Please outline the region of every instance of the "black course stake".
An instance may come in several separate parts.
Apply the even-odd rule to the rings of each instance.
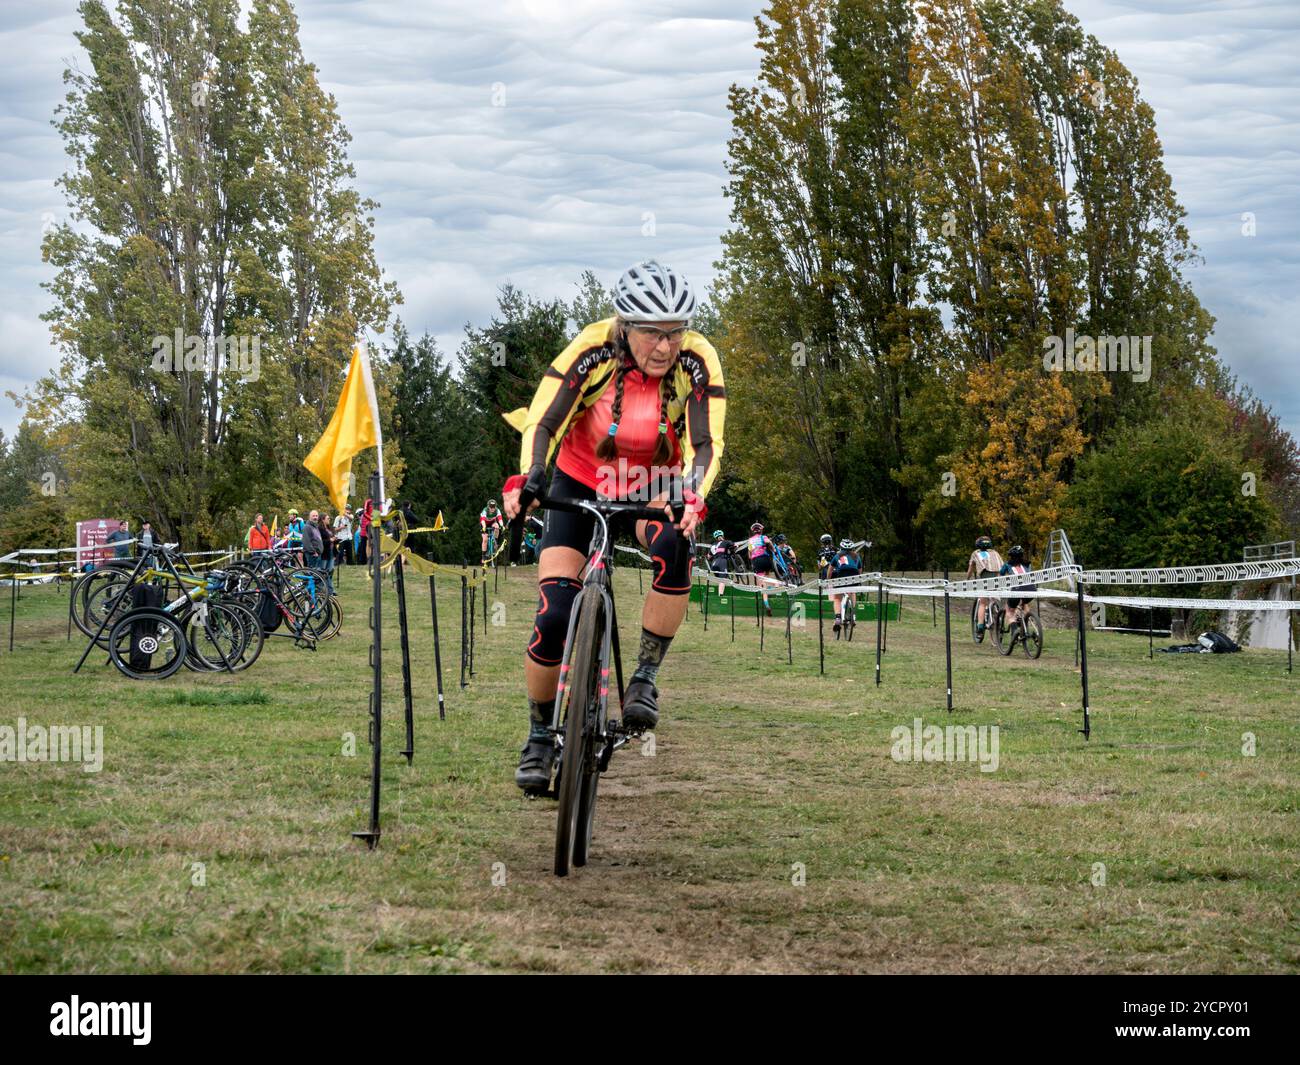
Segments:
[[[824,675],[824,630],[823,607],[823,587],[819,582],[818,587],[818,605],[817,610],[818,614],[819,658],[819,673]]]
[[[1153,659],[1153,609],[1148,607],[1148,624],[1149,646],[1149,659]]]
[[[882,626],[883,583],[878,583],[877,624],[877,633],[875,679],[876,685],[880,687],[881,681]]]
[[[886,588],[883,594],[884,610],[882,651],[887,653],[888,619],[889,596]]]
[[[930,596],[932,604],[932,627],[937,627],[936,610],[937,607],[936,598],[933,594]],[[933,568],[930,572],[930,578],[933,583],[934,577],[934,572]]]
[[[787,650],[788,664],[792,665],[791,611],[790,596],[788,590],[785,595],[787,615],[786,622],[786,630]]]
[[[435,657],[436,683],[439,718],[445,721],[445,702],[440,650],[440,640],[437,607],[435,576],[431,573],[429,578]]]
[[[704,602],[703,609],[703,615],[704,631],[707,632],[708,626],[709,604],[708,600],[711,585],[709,580],[705,578],[702,584],[702,590]]]
[[[948,586],[948,570],[945,569],[944,574],[945,586],[944,591],[945,613],[945,633],[946,655],[947,685],[947,711],[952,712],[952,696],[953,692],[952,683],[951,633],[950,620],[950,598]]]
[[[462,690],[466,685],[467,648],[467,637],[466,622],[468,595],[467,578],[463,573],[461,578],[461,643],[460,686]]]
[[[472,569],[470,578],[473,583],[470,589],[469,616],[468,621],[469,626],[468,669],[470,680],[475,676],[474,663],[475,637],[475,616],[477,605],[477,585],[478,573],[477,569]]]
[[[735,611],[736,589],[732,584],[729,595],[731,619],[731,640],[734,644],[735,638]]]
[[[1078,642],[1080,654],[1083,709],[1083,728],[1080,730],[1086,739],[1090,739],[1090,713],[1086,645],[1086,634],[1084,614],[1084,589],[1081,581],[1077,586],[1078,622]]]
[[[406,757],[409,766],[413,761],[413,704],[407,609],[404,576],[404,561],[399,553],[394,562],[402,665],[406,742],[404,749],[400,753]]]

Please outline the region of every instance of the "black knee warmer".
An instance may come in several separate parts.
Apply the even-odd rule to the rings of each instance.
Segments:
[[[560,577],[543,579],[539,585],[539,601],[534,630],[526,652],[529,658],[543,666],[555,666],[560,664],[574,600],[582,586],[578,580]]]
[[[646,527],[647,542],[655,572],[652,582],[652,589],[666,595],[684,595],[690,591],[690,550],[688,541],[668,520],[663,521],[648,521]]]

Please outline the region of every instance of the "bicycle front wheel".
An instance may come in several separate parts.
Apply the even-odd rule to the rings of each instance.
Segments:
[[[158,609],[145,608],[133,610],[123,616],[113,625],[108,638],[109,655],[114,665],[124,674],[133,679],[161,679],[172,675],[181,667],[188,650],[183,627],[166,612]]]
[[[597,774],[594,731],[599,703],[599,665],[605,624],[603,598],[599,586],[591,586],[582,598],[578,620],[574,630],[566,690],[567,702],[564,742],[560,771],[559,794],[554,870],[556,876],[567,876],[571,865],[585,865],[594,816],[595,786],[588,776]]]

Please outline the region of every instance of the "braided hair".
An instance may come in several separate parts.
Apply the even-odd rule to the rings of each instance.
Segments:
[[[626,338],[626,324],[620,319],[616,324],[613,340],[620,357],[619,365],[615,375],[615,395],[612,409],[611,430],[596,447],[596,456],[603,461],[611,463],[617,456],[616,436],[622,413],[625,375],[637,367]],[[667,375],[659,381],[660,405],[658,422],[659,428],[658,438],[651,464],[658,466],[666,465],[672,455],[672,448],[667,434],[668,422],[669,390],[666,385]]]

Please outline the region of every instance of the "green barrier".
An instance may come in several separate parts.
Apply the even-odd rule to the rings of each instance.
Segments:
[[[689,599],[703,608],[703,599],[706,589],[710,600],[708,606],[709,614],[729,612],[731,608],[731,598],[735,597],[737,616],[754,612],[754,599],[762,593],[753,589],[728,587],[721,590],[717,584],[694,581]],[[816,619],[819,599],[815,592],[788,596],[778,588],[768,590],[768,601],[775,617],[785,618],[788,602],[790,611],[796,615],[801,606],[804,618]],[[861,621],[876,621],[877,606],[874,597],[868,600],[866,594],[858,592],[856,603],[856,620]],[[822,617],[833,620],[834,609],[829,595],[825,594],[821,599]],[[886,616],[888,621],[897,621],[899,617],[899,604],[895,599],[886,605]]]

